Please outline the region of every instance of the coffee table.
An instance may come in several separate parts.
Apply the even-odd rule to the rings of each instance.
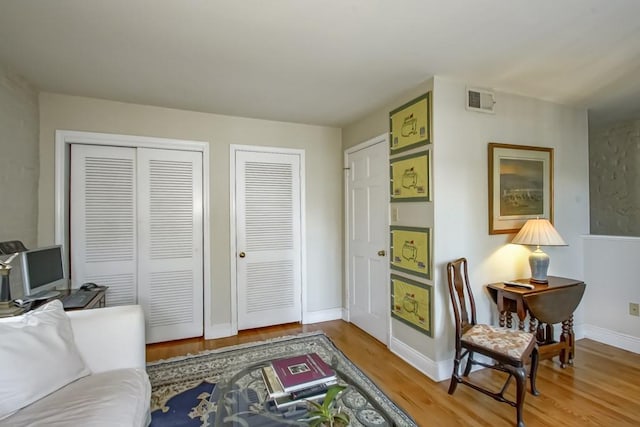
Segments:
[[[306,401],[278,411],[268,399],[268,394],[261,375],[261,368],[268,365],[269,361],[254,364],[242,369],[227,381],[217,384],[209,400],[210,407],[205,425],[209,427],[235,426],[266,427],[287,425],[298,426],[305,426],[309,424],[302,420],[308,411]],[[332,365],[337,374],[339,383],[348,387],[340,395],[337,402],[351,418],[351,426],[390,426],[395,425],[374,398],[355,384],[349,382],[348,376]]]

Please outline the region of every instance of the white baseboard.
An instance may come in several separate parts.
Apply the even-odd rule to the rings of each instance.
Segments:
[[[205,327],[204,339],[214,339],[232,336],[237,335],[237,331],[234,331],[233,327],[232,327],[231,323],[225,323],[221,324],[212,324]]]
[[[392,352],[420,371],[433,380],[437,382],[449,379],[453,368],[453,360],[451,359],[439,362],[436,362],[425,356],[406,344],[393,337],[392,336],[389,348]]]
[[[345,322],[350,322],[350,314],[348,309],[346,308],[342,308],[342,320],[347,321]]]
[[[316,323],[334,320],[342,319],[343,312],[343,308],[332,308],[334,309],[320,310],[311,312],[307,312],[303,314],[302,324]]]
[[[584,338],[590,339],[625,350],[640,354],[640,338],[592,325],[583,325],[584,333]]]

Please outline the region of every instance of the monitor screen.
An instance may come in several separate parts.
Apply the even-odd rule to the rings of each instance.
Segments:
[[[24,292],[26,296],[36,296],[44,291],[47,295],[51,294],[50,290],[66,285],[66,280],[64,275],[62,251],[62,246],[56,246],[34,249],[21,253],[22,277],[24,288]]]

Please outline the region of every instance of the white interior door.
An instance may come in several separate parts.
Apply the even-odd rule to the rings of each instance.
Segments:
[[[388,344],[389,294],[388,254],[389,242],[389,222],[388,215],[389,185],[388,144],[383,140],[360,150],[348,154],[348,164],[347,205],[349,234],[348,238],[349,282],[349,320],[383,343]]]
[[[72,287],[77,288],[85,282],[92,282],[109,287],[107,294],[107,302],[108,306],[133,304],[137,304],[137,235],[136,212],[136,149],[127,147],[92,146],[75,144],[71,146],[70,205],[70,225],[71,241],[70,250]]]
[[[147,326],[147,343],[201,336],[203,332],[203,281],[202,154],[196,152],[139,148],[137,152],[138,190],[139,254],[138,271],[138,301],[145,311]]]
[[[237,150],[235,154],[235,186],[236,228],[236,270],[238,330],[301,321],[301,238],[300,155]]]

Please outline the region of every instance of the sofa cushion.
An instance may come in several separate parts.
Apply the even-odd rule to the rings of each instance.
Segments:
[[[113,427],[117,426],[128,427],[142,427],[148,425],[151,387],[146,373],[143,369],[129,368],[94,374],[82,378],[37,401],[3,421],[13,427],[62,427],[70,426]]]
[[[0,319],[0,385],[0,419],[5,418],[21,408],[90,373],[76,348],[70,323],[60,301],[55,300],[35,310],[20,316]]]

